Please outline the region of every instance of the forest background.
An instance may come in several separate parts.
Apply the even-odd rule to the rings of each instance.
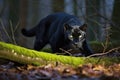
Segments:
[[[57,12],[65,12],[76,16],[79,17],[82,23],[87,23],[88,25],[87,34],[88,38],[87,36],[88,41],[92,41],[105,42],[106,40],[110,42],[116,42],[118,46],[119,44],[120,46],[120,35],[119,37],[120,31],[120,0],[0,0],[0,41],[8,42],[11,43],[29,48],[33,48],[34,38],[28,38],[24,37],[21,33],[21,29],[24,28],[30,29],[31,28],[38,24],[41,19],[50,14]]]

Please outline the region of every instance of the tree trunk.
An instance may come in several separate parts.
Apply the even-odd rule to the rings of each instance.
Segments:
[[[5,32],[8,31],[7,29],[9,24],[8,25],[9,21],[8,23],[9,13],[9,5],[8,1],[4,0],[0,0],[0,41],[2,41],[9,42],[9,38]],[[4,28],[5,28],[5,29],[4,30]],[[5,30],[6,30],[7,31],[5,31]]]
[[[25,27],[28,29],[30,29],[34,27],[39,23],[41,19],[48,15],[52,13],[52,0],[28,0],[28,2],[25,2],[29,4],[26,4],[27,6],[25,6],[26,10],[25,14],[22,15],[26,15],[24,20],[26,20],[25,23],[26,21],[25,25],[26,23]],[[28,39],[27,37],[25,38],[27,43],[25,43],[26,45],[26,47],[31,48],[33,48],[34,42],[34,36],[32,39],[32,37]],[[28,8],[26,7],[28,6]]]
[[[76,0],[77,6],[77,16],[80,18],[81,22],[81,23],[85,23],[86,22],[85,18],[86,12],[86,7],[85,9],[86,5],[85,4],[85,0]]]
[[[52,0],[53,4],[52,2],[53,12],[63,12],[64,10],[64,0],[59,0],[59,3],[58,0]]]
[[[119,0],[115,0],[114,5],[112,17],[112,19],[115,25],[112,26],[111,31],[111,40],[114,41],[112,40],[117,41],[118,41],[118,44],[120,44],[120,35],[119,37],[120,31],[120,1]]]
[[[10,7],[10,12],[8,22],[9,20],[9,28],[7,29],[9,29],[8,33],[10,34],[11,40],[13,44],[17,44],[18,41],[19,43],[18,39],[20,35],[19,34],[19,28],[18,30],[19,26],[18,28],[17,26],[19,22],[19,0],[10,0],[12,1],[9,0],[9,5],[10,3],[9,9]],[[17,27],[17,28],[16,29],[16,27]]]
[[[74,1],[72,0],[64,0],[64,12],[71,14],[74,14]]]
[[[20,26],[21,28],[19,29],[25,28],[27,25],[27,20],[26,17],[27,19],[27,15],[28,3],[27,5],[28,1],[29,0],[20,0]],[[26,46],[27,39],[21,35],[22,36],[18,38],[19,40],[19,44],[23,46]],[[21,32],[20,31],[20,33],[21,33]]]
[[[109,30],[106,29],[109,29],[110,25],[109,27],[110,23],[109,25],[109,21],[110,19],[111,21],[111,17],[113,9],[113,1],[115,0],[101,0],[100,3],[100,15],[104,16],[102,17],[100,17],[100,21],[101,25],[100,32],[101,33],[100,38],[101,41],[105,41],[108,37],[107,37],[109,34]],[[103,17],[107,18],[108,20],[105,20]]]
[[[97,17],[97,13],[99,13],[100,7],[100,0],[86,0],[86,17],[88,25],[89,25],[88,30],[88,40],[92,41],[93,40],[97,40],[98,42],[100,33],[99,28],[100,28],[99,25],[99,18]]]

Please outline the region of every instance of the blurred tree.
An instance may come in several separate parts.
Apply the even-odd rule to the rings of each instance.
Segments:
[[[100,0],[86,0],[86,19],[89,26],[88,29],[88,34],[89,32],[88,37],[88,38],[90,41],[93,40],[97,40],[98,41],[99,40],[100,30],[99,32],[100,28],[99,30],[100,26],[98,26],[99,24],[99,18],[97,16],[98,12],[99,14],[100,8]]]
[[[41,19],[48,15],[52,13],[52,0],[28,0],[25,2],[23,1],[25,5],[26,6],[24,6],[26,11],[24,11],[26,12],[22,14],[25,15],[26,15],[24,19],[25,23],[26,22],[24,27],[28,28],[29,29],[36,26],[40,21]],[[26,47],[33,48],[34,40],[34,38],[27,38],[23,37],[27,40],[24,41],[27,41],[26,45],[24,44]],[[32,44],[29,44],[30,43]]]
[[[100,42],[101,41],[105,41],[106,33],[106,28],[107,26],[106,25],[107,21],[102,18],[100,18],[100,21],[101,25],[100,23],[101,28],[100,29],[101,35],[99,35]],[[107,9],[105,8],[109,6],[106,6],[106,1],[105,0],[101,0],[100,3],[100,11],[99,15],[101,15],[105,17],[106,17],[107,13],[106,11]]]
[[[42,0],[29,0],[28,2],[28,6],[27,15],[28,13],[27,18],[27,26],[25,27],[30,28],[31,28],[38,24],[41,19],[52,13],[52,0],[44,0],[46,1]]]
[[[10,42],[16,44],[16,40],[19,33],[16,31],[15,33],[14,29],[15,29],[17,24],[19,20],[19,0],[18,1],[14,0],[10,0],[12,1],[8,0],[2,1],[2,0],[1,1],[3,8],[1,15],[1,31],[2,29],[1,34],[3,37],[0,38],[4,38],[3,41]],[[15,37],[16,35],[16,39]]]
[[[9,9],[10,7],[9,16],[9,20],[8,18],[9,24],[9,29],[8,27],[9,31],[10,32],[8,32],[11,37],[11,39],[12,43],[17,44],[18,41],[19,43],[18,37],[19,39],[20,34],[19,36],[19,29],[18,28],[20,27],[18,27],[17,26],[19,22],[20,24],[19,19],[19,9],[20,11],[19,7],[20,5],[19,4],[19,0],[8,0],[9,2]],[[16,26],[17,27],[17,28],[16,30]]]
[[[0,41],[5,41],[5,42],[9,42],[9,38],[8,37],[6,37],[5,29],[7,29],[8,28],[8,24],[9,22],[8,22],[8,19],[9,19],[9,3],[8,3],[8,0],[0,0]],[[6,28],[4,29],[4,28]],[[6,30],[6,31],[8,31]]]
[[[60,1],[56,0],[51,0],[53,1],[52,6],[53,8],[53,12],[63,12],[64,10],[64,0],[58,0]]]
[[[40,14],[39,14],[41,18],[43,18],[48,15],[52,13],[53,12],[52,9],[53,1],[51,0],[40,0],[39,5],[39,10],[38,10]]]
[[[34,42],[34,38],[29,38],[29,39],[22,36],[20,32],[21,28],[23,28],[24,27],[29,29],[33,27],[38,24],[41,19],[46,16],[54,12],[66,12],[70,14],[73,14],[79,17],[82,23],[87,22],[88,24],[88,40],[96,40],[101,41],[105,39],[106,35],[105,28],[106,30],[106,24],[109,23],[110,17],[111,17],[111,13],[110,8],[112,8],[112,4],[114,0],[59,0],[61,1],[55,0],[0,0],[0,18],[8,32],[11,34],[11,29],[9,24],[10,20],[12,24],[12,28],[16,28],[14,27],[18,24],[16,23],[20,23],[20,26],[18,31],[14,34],[16,38],[15,38],[18,44],[26,45],[28,47],[29,45],[30,49],[33,45],[28,43],[32,43]],[[119,36],[115,35],[118,34],[119,34],[119,18],[119,1],[115,1],[114,6],[114,11],[112,16],[112,20],[115,22],[116,26],[112,27],[112,39],[119,40]],[[8,41],[10,42],[3,29],[1,23],[0,26],[0,37],[2,37],[1,40],[8,42]],[[109,20],[106,20],[107,19]]]
[[[19,29],[26,27],[27,25],[27,18],[28,4],[28,0],[20,0],[20,26],[21,28]],[[26,46],[26,43],[27,39],[21,35],[20,35],[19,39],[18,37],[19,43],[20,45],[25,46]]]
[[[100,41],[105,41],[106,40],[109,33],[109,30],[108,30],[110,26],[108,25],[110,25],[110,21],[112,16],[113,8],[113,4],[114,0],[101,0],[100,3],[100,12],[98,16],[100,17],[100,24],[101,22],[100,26],[101,26],[100,30],[101,34],[100,37]]]
[[[114,0],[115,2],[114,1],[114,6],[113,10],[112,19],[114,24],[111,29],[111,34],[112,32],[111,38],[112,40],[117,41],[118,41],[118,44],[120,44],[120,35],[119,37],[120,31],[120,1],[118,0]]]
[[[89,41],[94,40],[101,41],[105,41],[106,35],[107,35],[107,31],[106,29],[108,25],[109,21],[110,22],[112,11],[113,1],[115,0],[90,0],[92,1],[88,0],[76,0],[77,10],[76,8],[77,13],[77,17],[78,15],[82,21],[80,22],[84,23],[84,22],[86,23],[87,21],[88,25],[88,40],[91,40]]]
[[[72,0],[64,0],[64,12],[71,14],[74,14],[74,1]]]
[[[9,9],[10,8],[9,20],[13,21],[12,22],[13,27],[15,27],[17,24],[19,20],[19,8],[20,4],[19,6],[19,0],[8,0],[10,5]]]
[[[86,9],[85,0],[76,0],[77,5],[76,3],[77,6],[77,15],[80,19],[82,23],[86,22],[85,19],[86,13]]]

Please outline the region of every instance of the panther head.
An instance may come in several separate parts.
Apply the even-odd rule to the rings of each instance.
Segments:
[[[86,32],[87,24],[83,24],[82,26],[76,25],[72,25],[72,26],[68,24],[67,25],[66,23],[64,27],[66,40],[69,40],[70,44],[73,44],[71,45],[77,48],[82,48],[83,42],[85,41],[86,37]]]

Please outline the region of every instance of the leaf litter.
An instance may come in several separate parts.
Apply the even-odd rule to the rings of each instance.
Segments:
[[[13,62],[9,62],[9,63],[1,65],[0,66],[0,80],[108,80],[106,79],[111,80],[120,80],[120,64],[117,64],[115,63],[112,65],[107,66],[103,64],[91,64],[91,63],[83,65],[80,65],[77,67],[69,65],[65,65],[60,63],[57,65],[49,64],[42,66],[25,65],[19,65],[19,66],[17,65]]]

